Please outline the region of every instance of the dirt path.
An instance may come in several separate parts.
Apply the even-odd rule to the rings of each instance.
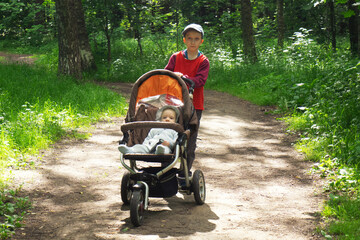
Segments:
[[[1,62],[16,63],[20,63],[33,64],[35,60],[36,59],[32,57],[34,56],[30,54],[15,54],[4,52],[0,52],[0,64]]]
[[[121,166],[117,149],[117,141],[121,138],[119,127],[124,119],[115,119],[110,123],[98,123],[90,140],[71,142],[63,141],[46,153],[41,164],[36,170],[20,171],[16,173],[17,183],[24,183],[23,189],[34,203],[34,208],[25,221],[26,226],[17,232],[13,239],[45,240],[52,239],[196,239],[292,239],[321,239],[314,235],[321,196],[315,193],[319,190],[313,176],[307,174],[310,166],[292,147],[292,139],[284,134],[281,124],[272,117],[264,114],[264,109],[223,93],[212,91],[206,91],[206,110],[203,114],[198,142],[197,157],[193,169],[200,169],[205,173],[207,192],[206,204],[200,206],[196,205],[193,196],[178,194],[174,197],[166,199],[150,198],[151,203],[142,227],[135,228],[131,226],[129,215],[129,208],[122,205],[119,192],[121,177],[125,171]],[[119,92],[129,92],[130,84],[108,84],[109,88]]]

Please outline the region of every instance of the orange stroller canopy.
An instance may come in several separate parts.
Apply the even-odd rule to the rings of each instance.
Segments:
[[[198,128],[198,124],[192,101],[189,95],[189,91],[186,83],[173,72],[163,69],[156,69],[148,72],[142,75],[134,84],[132,88],[127,115],[125,119],[125,123],[136,121],[135,117],[137,110],[138,103],[148,98],[155,96],[164,96],[165,102],[168,105],[173,105],[181,108],[182,116],[185,129],[189,129],[193,130]]]
[[[137,103],[142,99],[149,97],[154,96],[165,94],[167,94],[175,97],[183,102],[182,88],[177,80],[167,75],[154,75],[150,77],[144,82],[139,86],[137,95],[136,102]]]

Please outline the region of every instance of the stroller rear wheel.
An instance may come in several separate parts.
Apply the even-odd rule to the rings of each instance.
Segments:
[[[125,205],[129,205],[130,203],[131,198],[132,194],[131,186],[130,173],[128,172],[123,175],[121,183],[121,198],[123,202]]]
[[[204,176],[201,170],[196,170],[193,175],[192,182],[192,189],[194,193],[194,197],[197,204],[199,205],[203,205],[205,202],[206,193],[205,180]]]
[[[132,224],[137,227],[141,225],[143,220],[145,209],[145,198],[144,193],[142,189],[138,189],[133,191],[132,196],[130,203],[130,216]]]

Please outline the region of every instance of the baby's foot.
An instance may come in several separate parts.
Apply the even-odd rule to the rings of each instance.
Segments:
[[[168,148],[162,145],[158,145],[156,149],[155,154],[160,154],[158,155],[164,154],[168,154],[169,152]]]
[[[119,151],[124,154],[131,153],[132,153],[132,152],[131,148],[125,145],[119,145],[118,148]]]

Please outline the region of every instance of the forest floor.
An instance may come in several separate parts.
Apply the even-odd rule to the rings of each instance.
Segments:
[[[285,239],[297,240],[323,239],[314,232],[319,222],[319,213],[323,199],[321,182],[316,175],[309,174],[311,163],[305,161],[302,155],[294,150],[293,144],[297,135],[286,134],[284,125],[272,115],[266,114],[271,108],[258,106],[225,93],[209,90],[205,90],[205,105],[198,138],[197,156],[193,168],[203,170],[206,182],[206,204],[197,206],[192,195],[179,194],[170,198],[150,198],[150,204],[142,226],[134,228],[130,221],[129,207],[122,204],[120,196],[120,184],[122,176],[126,171],[120,164],[117,143],[122,138],[120,128],[125,119],[119,117],[108,122],[100,122],[95,125],[90,138],[86,140],[62,140],[46,151],[35,169],[14,171],[15,183],[22,186],[23,194],[30,197],[34,207],[24,221],[25,226],[17,231],[13,239],[41,240],[56,239],[82,239],[86,240],[105,239],[234,239],[274,240]],[[131,83],[102,83],[105,87],[129,97],[131,89]]]
[[[30,54],[15,54],[11,53],[3,52],[0,51],[0,63],[1,61],[10,62],[25,63],[29,64],[33,64],[35,60],[36,59],[32,57],[34,56]]]

